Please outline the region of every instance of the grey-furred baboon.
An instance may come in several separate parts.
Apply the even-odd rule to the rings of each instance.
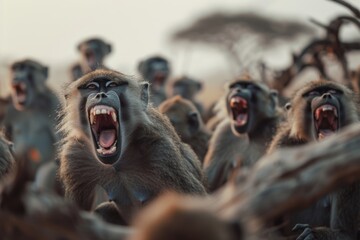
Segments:
[[[112,52],[112,45],[101,38],[90,38],[83,41],[78,44],[77,49],[80,54],[81,58],[80,62],[73,64],[70,68],[70,75],[73,82],[78,79],[85,74],[99,68],[104,68],[104,61],[107,56]]]
[[[169,61],[165,58],[160,56],[153,56],[139,62],[138,66],[138,70],[141,75],[144,79],[150,83],[150,101],[155,107],[159,106],[161,102],[163,102],[166,98],[166,94],[165,87],[169,77],[171,70]]]
[[[185,99],[180,96],[176,96],[171,98],[164,101],[159,107],[159,111],[167,116],[177,132],[183,142],[189,144],[195,152],[202,163],[206,153],[208,149],[209,139],[210,141],[211,134],[205,127],[199,112],[191,101]]]
[[[338,83],[321,80],[317,80],[307,84],[296,92],[290,104],[287,105],[288,111],[288,119],[284,125],[278,131],[272,142],[268,151],[272,152],[276,149],[282,147],[293,147],[315,141],[320,141],[329,136],[334,134],[342,128],[346,126],[359,121],[358,98],[350,89]],[[332,240],[339,240],[356,239],[358,224],[358,220],[360,216],[360,185],[358,182],[347,186],[343,186],[332,194],[325,196],[310,207],[304,210],[299,211],[287,217],[289,222],[288,227],[291,227],[296,224],[295,230],[302,231],[301,235],[296,239],[301,240],[309,239]]]
[[[60,100],[54,92],[47,86],[46,81],[48,77],[48,68],[40,63],[30,59],[19,61],[12,64],[10,68],[10,74],[11,98],[6,107],[3,123],[4,132],[7,139],[14,143],[14,150],[16,155],[21,155],[32,161],[35,171],[41,166],[50,162],[55,162],[56,156],[56,144],[61,137],[56,130],[56,126],[59,120],[58,113],[61,108],[61,104]]]
[[[235,169],[242,167],[251,167],[261,156],[265,154],[279,123],[283,120],[282,113],[278,106],[277,92],[270,89],[264,84],[250,79],[238,79],[230,84],[225,99],[226,107],[228,116],[217,127],[211,138],[208,152],[205,158],[204,164],[210,191],[214,191],[224,184],[230,177]]]
[[[106,191],[110,202],[100,205],[96,210],[104,219],[113,222],[129,223],[133,214],[164,191],[173,191],[185,194],[205,195],[206,191],[203,182],[203,177],[199,161],[192,149],[187,145],[182,143],[168,119],[166,118],[149,104],[148,83],[139,81],[131,77],[115,71],[103,69],[91,72],[71,84],[66,91],[67,101],[62,128],[66,136],[62,144],[60,176],[65,186],[65,196],[74,201],[81,209],[91,210],[93,202],[95,186],[100,186]]]

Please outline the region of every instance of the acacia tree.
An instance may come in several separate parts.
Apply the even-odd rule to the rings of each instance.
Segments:
[[[175,42],[203,44],[220,49],[228,56],[230,61],[235,64],[236,69],[240,70],[247,67],[253,60],[258,60],[262,51],[270,48],[287,41],[295,41],[299,36],[310,35],[314,33],[313,29],[307,25],[297,21],[291,20],[278,20],[253,13],[239,13],[235,14],[213,13],[197,20],[189,26],[173,33],[171,40]]]

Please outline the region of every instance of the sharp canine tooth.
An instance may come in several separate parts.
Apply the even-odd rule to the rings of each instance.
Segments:
[[[112,116],[114,122],[118,121],[117,120],[115,112],[111,112],[111,116]]]
[[[90,114],[90,123],[93,124],[94,122],[94,115],[92,114]]]

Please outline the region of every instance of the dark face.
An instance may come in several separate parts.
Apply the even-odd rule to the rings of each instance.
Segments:
[[[174,127],[176,131],[181,138],[186,140],[191,138],[199,132],[200,126],[200,120],[201,122],[200,116],[196,109],[188,107],[186,104],[178,103],[174,103],[171,107],[167,108],[160,105],[159,109],[161,113],[165,114],[169,119],[171,123]]]
[[[158,60],[150,62],[149,65],[148,72],[146,77],[149,82],[150,80],[151,86],[152,88],[156,90],[163,88],[164,85],[169,75],[169,67],[167,63],[168,62]]]
[[[90,130],[94,148],[99,159],[106,164],[113,164],[120,157],[122,140],[121,135],[122,128],[120,118],[121,120],[121,95],[124,94],[127,88],[128,82],[115,82],[109,79],[103,78],[99,79],[96,79],[78,88],[82,97],[82,106],[80,106],[80,112],[83,113],[83,125],[85,123]]]
[[[37,90],[39,84],[44,84],[47,76],[45,72],[47,69],[38,68],[34,66],[24,63],[20,63],[12,66],[11,71],[11,94],[14,105],[16,109],[20,111],[25,109],[29,107],[35,99],[35,93]]]
[[[82,45],[80,48],[83,58],[90,70],[94,70],[100,66],[104,65],[103,64],[104,59],[107,54],[110,53],[110,46],[102,42],[98,41],[94,41]]]
[[[246,133],[250,133],[256,130],[260,123],[269,118],[274,117],[276,112],[277,94],[274,92],[259,84],[247,81],[237,81],[229,86],[229,91],[227,97],[227,108],[229,116],[231,120],[232,128],[234,133],[241,134]]]
[[[337,132],[342,125],[341,116],[342,113],[341,100],[340,100],[343,94],[341,90],[335,88],[327,87],[318,87],[302,95],[310,105],[313,122],[313,126],[312,128],[313,134],[318,141]]]
[[[190,80],[183,80],[185,81],[180,80],[174,83],[173,88],[173,96],[179,95],[184,98],[192,100],[196,94],[200,91],[202,87],[200,82],[199,82],[192,80],[188,79]]]

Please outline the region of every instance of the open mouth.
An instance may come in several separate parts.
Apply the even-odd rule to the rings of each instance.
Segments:
[[[15,93],[18,104],[22,104],[21,105],[25,104],[26,100],[27,93],[26,88],[26,84],[24,83],[16,83],[18,84],[13,84],[12,87]]]
[[[91,108],[89,112],[89,119],[92,131],[96,145],[96,149],[97,153],[103,156],[107,156],[112,154],[116,152],[117,147],[118,135],[118,131],[119,127],[117,119],[117,114],[115,109],[109,106],[103,105],[98,105]]]
[[[230,99],[230,107],[232,112],[232,116],[236,126],[243,126],[247,124],[248,120],[248,104],[247,100],[243,98],[238,96],[235,96]]]
[[[317,135],[318,139],[322,139],[329,136],[333,134],[339,129],[338,112],[337,108],[334,106],[329,104],[325,104],[317,108],[316,109],[314,113],[315,123],[315,128]]]

